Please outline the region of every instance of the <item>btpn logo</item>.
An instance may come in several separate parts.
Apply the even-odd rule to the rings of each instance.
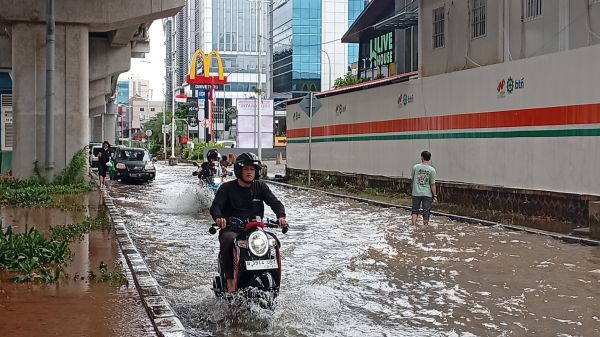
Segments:
[[[413,102],[414,98],[414,95],[412,94],[400,94],[397,99],[397,104],[401,107],[408,105],[408,104]]]
[[[511,77],[507,77],[509,78],[505,80],[504,79],[500,80],[497,86],[497,89],[498,97],[505,97],[506,93],[511,94],[517,90],[524,89],[525,85],[524,77],[519,80],[515,80]]]

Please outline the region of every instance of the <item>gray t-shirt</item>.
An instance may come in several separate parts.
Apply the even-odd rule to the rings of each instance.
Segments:
[[[423,196],[432,197],[432,194],[430,185],[435,183],[436,177],[436,171],[432,166],[420,163],[413,166],[412,173],[412,196]]]

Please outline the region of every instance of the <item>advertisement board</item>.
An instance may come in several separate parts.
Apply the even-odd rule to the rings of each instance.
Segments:
[[[255,99],[237,100],[237,146],[240,148],[258,148],[257,139],[258,127],[257,108],[256,110],[257,100]],[[260,122],[261,144],[261,148],[273,148],[273,100],[262,100],[260,111],[261,118]]]

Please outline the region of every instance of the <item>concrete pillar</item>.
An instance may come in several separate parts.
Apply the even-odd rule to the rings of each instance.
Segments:
[[[102,118],[104,111],[104,107],[97,107],[90,110],[89,118],[90,120],[90,126],[91,138],[90,138],[92,142],[102,142],[104,141],[103,137],[103,133]]]
[[[600,201],[589,201],[588,208],[589,218],[590,236],[591,238],[600,240]]]
[[[110,144],[116,144],[116,134],[117,114],[116,112],[117,108],[115,103],[109,102],[106,106],[106,112],[104,115],[104,140],[108,140]]]
[[[44,115],[45,52],[43,36],[45,29],[44,25],[36,24],[19,23],[12,26],[12,59],[13,81],[13,121],[14,139],[12,163],[12,174],[18,178],[29,178],[32,174],[35,161],[43,162],[43,147],[38,153],[38,144],[42,145],[44,137],[43,130],[44,121],[40,120]]]
[[[64,129],[65,137],[64,150],[66,154],[65,160],[67,165],[75,152],[88,145],[90,137],[89,130],[89,120],[88,116],[89,106],[89,30],[87,26],[77,25],[67,25],[65,31],[65,47],[62,51],[67,53],[63,54],[65,67],[65,97],[66,117]]]
[[[12,27],[13,94],[14,118],[14,133],[15,141],[13,159],[13,175],[19,178],[28,178],[32,175],[33,163],[38,160],[40,169],[44,167],[45,109],[45,69],[46,65],[45,36],[45,24],[15,23]],[[57,173],[69,163],[74,153],[86,145],[89,138],[89,120],[87,114],[89,107],[89,46],[87,26],[75,25],[62,25],[56,24],[56,33],[55,109],[54,113],[55,123],[55,169]]]

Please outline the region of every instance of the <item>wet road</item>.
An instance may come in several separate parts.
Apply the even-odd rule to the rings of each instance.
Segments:
[[[208,234],[210,194],[199,188],[191,166],[158,167],[157,180],[149,184],[135,185],[112,184],[111,191],[135,242],[160,286],[191,335],[250,336],[600,336],[600,248],[566,244],[546,237],[454,222],[435,216],[428,227],[410,225],[410,216],[406,211],[378,207],[310,192],[295,191],[273,186],[272,190],[284,202],[292,228],[286,235],[278,234],[282,242],[284,274],[278,305],[272,313],[249,305],[233,308],[215,298],[210,290],[211,279],[216,271],[217,238]]]

